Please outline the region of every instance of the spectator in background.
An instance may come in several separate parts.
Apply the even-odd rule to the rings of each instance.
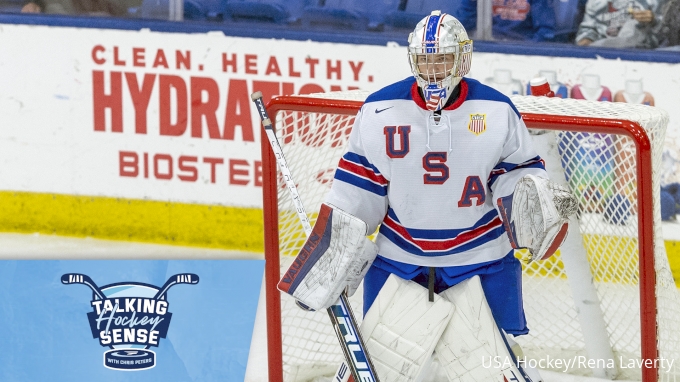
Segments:
[[[663,8],[661,25],[657,37],[659,42],[659,46],[666,48],[676,46],[674,50],[678,50],[677,46],[680,46],[680,0],[670,0]]]
[[[556,21],[553,4],[553,0],[493,0],[492,11],[493,16],[492,23],[492,31],[494,39],[544,41],[552,41],[555,36],[555,27]],[[477,15],[477,0],[463,0],[455,15],[468,31],[476,29]]]
[[[22,8],[22,13],[41,13],[52,14],[75,15],[103,16],[120,17],[125,17],[128,13],[128,8],[133,7],[138,7],[142,0],[29,0]]]
[[[24,4],[21,10],[22,13],[41,13],[44,8],[44,3],[43,5],[42,0],[37,0],[33,1],[30,1]]]
[[[587,0],[584,18],[579,27],[576,37],[576,44],[582,46],[586,45],[628,48],[634,47],[639,48],[655,48],[659,44],[657,36],[661,23],[663,4],[666,0]]]

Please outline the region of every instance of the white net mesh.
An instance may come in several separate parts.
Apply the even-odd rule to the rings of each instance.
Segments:
[[[602,311],[610,344],[617,364],[619,379],[641,379],[640,367],[627,367],[641,356],[641,346],[637,211],[638,207],[635,149],[632,139],[619,135],[588,133],[557,132],[555,143],[558,149],[560,163],[571,189],[579,200],[579,227]],[[658,192],[660,187],[660,167],[665,127],[668,121],[667,114],[656,109],[639,105],[530,97],[514,97],[513,101],[522,113],[578,116],[630,120],[644,127],[652,142],[654,209],[654,256],[656,272],[657,321],[659,359],[680,361],[680,298],[671,273],[661,233],[661,222]],[[555,357],[587,356],[584,337],[567,281],[567,276],[561,254],[548,262],[534,263],[524,269],[525,307],[531,331],[526,337],[519,339],[529,356],[536,358],[551,354]],[[674,368],[659,368],[659,381],[674,381],[680,378],[680,370]],[[587,368],[573,368],[574,373],[589,375],[591,371]]]
[[[553,160],[579,201],[580,250],[587,257],[614,358],[617,379],[641,379],[640,367],[631,367],[630,360],[640,360],[641,346],[637,210],[637,182],[634,143],[629,137],[596,133],[550,132],[532,130],[538,145],[548,150],[546,161]],[[548,358],[568,360],[588,356],[587,345],[563,260],[566,249],[544,262],[535,262],[523,268],[525,310],[531,334],[517,338],[529,359],[544,359]],[[335,168],[344,148],[354,117],[337,114],[293,111],[281,111],[274,117],[277,134],[305,207],[312,222],[332,181]],[[333,374],[343,356],[326,312],[309,313],[297,308],[290,298],[282,295],[282,322],[284,377],[286,381],[303,381]],[[661,233],[659,197],[659,170],[653,172],[654,221],[658,342],[659,358],[674,362],[673,368],[659,366],[659,381],[680,381],[680,297],[671,273]],[[654,169],[659,169],[665,129],[668,121],[667,113],[645,106],[538,97],[516,97],[512,98],[519,111],[525,113],[594,117],[635,121],[645,128],[652,141]],[[283,179],[279,178],[279,218],[281,263],[284,270],[303,243],[305,237]],[[362,100],[368,95],[363,92],[318,94],[313,97]],[[356,316],[360,321],[361,303],[359,290],[351,300]],[[593,371],[586,367],[572,367],[568,372],[591,376]],[[564,372],[564,366],[552,369]]]

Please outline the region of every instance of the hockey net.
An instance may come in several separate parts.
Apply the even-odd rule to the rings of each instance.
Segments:
[[[662,237],[659,199],[661,154],[668,115],[659,109],[638,105],[516,95],[513,100],[535,139],[535,145],[548,164],[552,164],[551,178],[567,183],[579,200],[578,229],[572,225],[570,236],[574,245],[566,245],[549,260],[527,264],[525,252],[516,253],[523,261],[523,281],[524,303],[530,334],[516,339],[522,345],[528,365],[572,374],[649,382],[680,380],[680,296],[672,276]],[[342,353],[326,312],[307,312],[298,308],[289,296],[281,296],[276,287],[279,278],[304,242],[305,236],[294,207],[267,142],[263,141],[263,161],[269,374],[269,381],[309,381],[331,376],[342,360]],[[352,92],[279,97],[269,103],[268,109],[303,203],[312,223],[333,179],[335,168],[342,154],[356,114],[367,94]],[[350,300],[359,323],[362,304],[360,289]],[[592,316],[583,314],[594,305],[603,325],[590,324]],[[580,270],[572,264],[581,258],[587,264]],[[578,289],[592,285],[592,295]]]

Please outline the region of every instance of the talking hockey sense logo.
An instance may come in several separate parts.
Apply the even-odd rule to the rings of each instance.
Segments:
[[[61,276],[62,284],[82,284],[88,286],[93,292],[91,304],[93,311],[87,314],[93,338],[99,339],[100,345],[111,349],[104,353],[104,366],[110,369],[132,371],[150,369],[156,365],[156,354],[148,348],[152,346],[158,347],[161,338],[166,337],[172,315],[169,310],[169,303],[166,299],[167,290],[178,284],[196,284],[200,281],[197,275],[189,273],[178,274],[169,278],[163,286],[159,288],[148,284],[129,282],[122,282],[98,287],[88,275],[68,273]]]

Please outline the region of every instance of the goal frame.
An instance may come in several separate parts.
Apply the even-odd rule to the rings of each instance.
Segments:
[[[627,120],[590,117],[567,116],[531,113],[520,113],[528,129],[556,130],[581,133],[601,133],[628,136],[634,143],[637,181],[638,211],[638,230],[641,351],[642,360],[656,360],[658,356],[657,341],[657,310],[655,286],[656,280],[654,257],[653,201],[654,197],[652,185],[652,147],[650,138],[644,128],[638,123]],[[280,278],[280,263],[278,217],[277,168],[276,159],[271,150],[263,130],[261,136],[265,263],[266,311],[269,382],[283,382],[283,365],[281,319],[281,298],[276,286]],[[301,111],[342,115],[356,115],[363,104],[359,101],[293,96],[273,97],[266,107],[276,132],[276,114],[281,111]],[[641,369],[643,382],[656,382],[658,378],[658,369],[655,362],[644,362]]]

